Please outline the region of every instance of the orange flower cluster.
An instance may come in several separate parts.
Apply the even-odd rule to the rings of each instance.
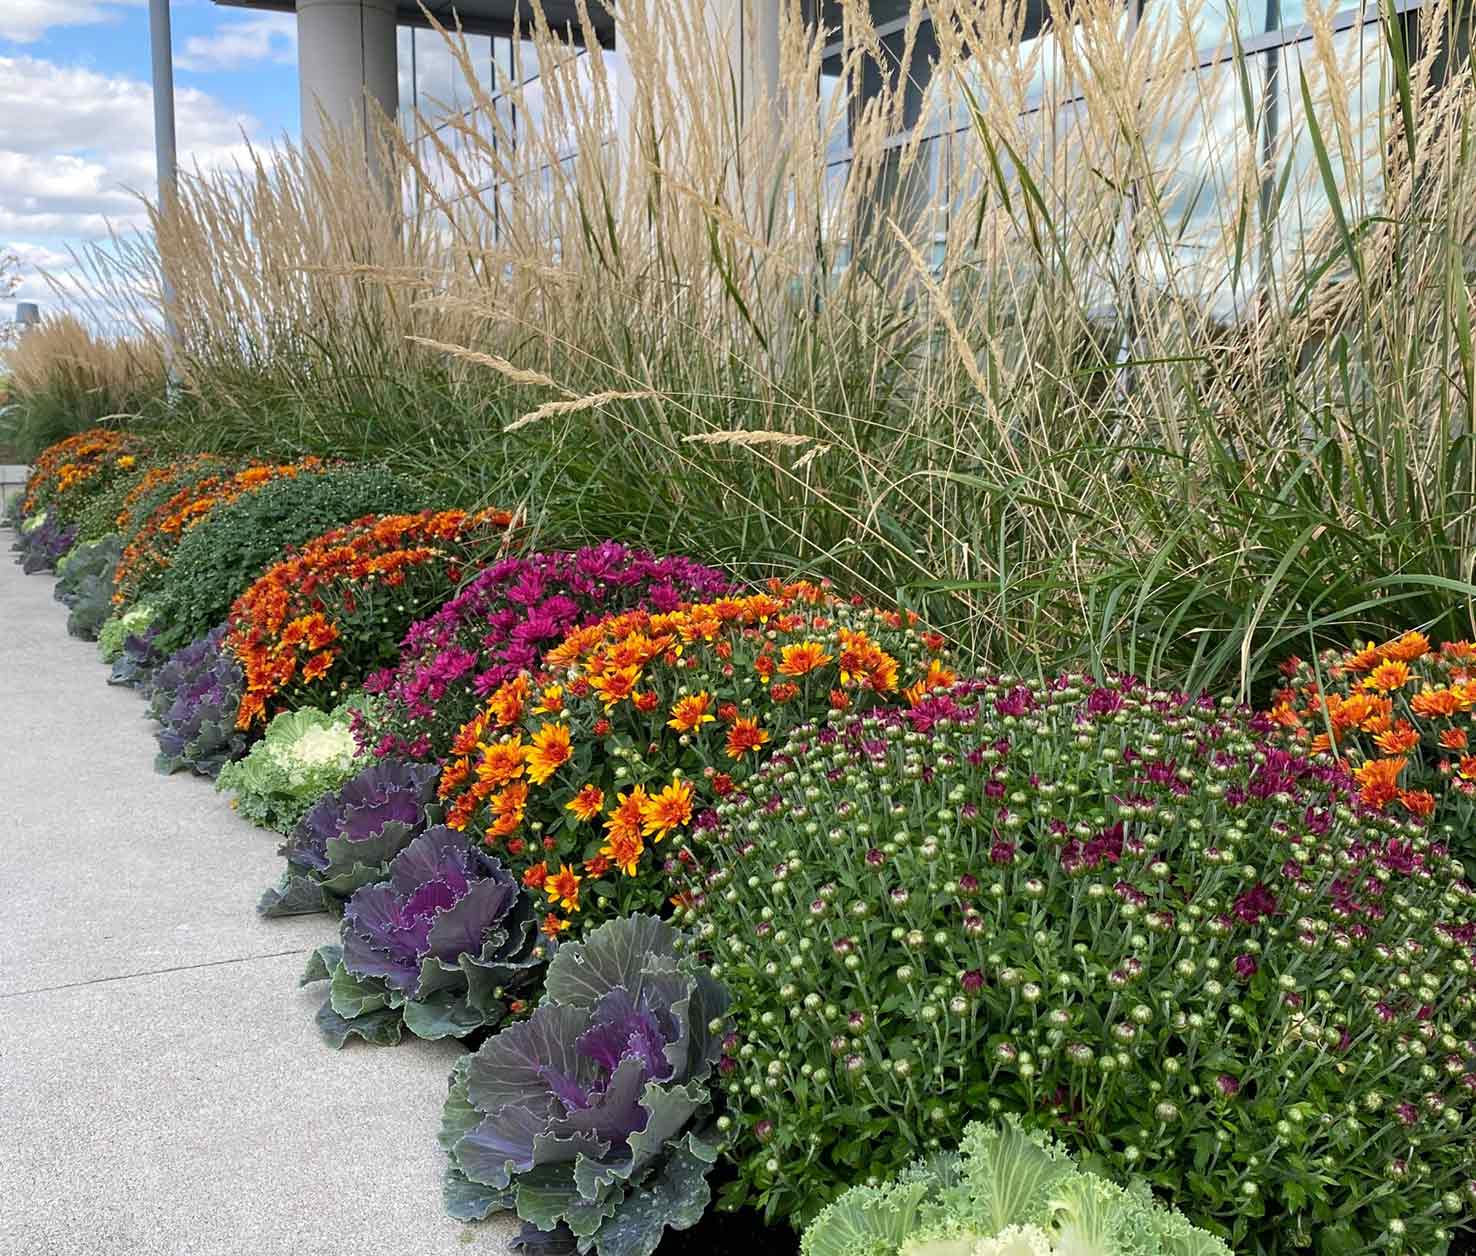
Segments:
[[[1394,806],[1420,818],[1451,810],[1476,797],[1476,754],[1469,753],[1472,725],[1476,720],[1476,645],[1466,641],[1448,642],[1435,649],[1423,633],[1411,630],[1387,642],[1346,652],[1326,651],[1313,666],[1294,657],[1281,666],[1288,683],[1276,693],[1270,716],[1284,737],[1311,754],[1336,755],[1351,764],[1363,804],[1382,811]]]
[[[132,527],[138,512],[151,513],[154,505],[149,500],[168,486],[198,481],[213,470],[225,465],[222,459],[210,454],[198,454],[189,458],[150,466],[127,493],[115,522],[117,531],[127,534]]]
[[[113,601],[117,606],[132,603],[169,564],[170,558],[182,537],[215,510],[277,479],[321,472],[326,468],[321,460],[310,456],[294,464],[254,464],[233,473],[225,471],[190,481],[151,512],[125,545],[115,572]]]
[[[138,438],[126,432],[95,428],[66,438],[48,447],[35,457],[27,482],[23,510],[28,516],[42,509],[68,511],[65,499],[84,483],[98,488],[115,474],[127,472],[135,466],[142,448]]]
[[[944,639],[918,629],[916,617],[845,602],[814,583],[774,584],[762,592],[659,612],[631,611],[573,631],[545,655],[539,676],[522,675],[494,690],[480,713],[457,732],[439,786],[450,827],[477,832],[550,901],[544,927],[552,936],[569,929],[575,912],[586,928],[613,914],[660,908],[698,860],[689,842],[702,827],[703,811],[732,789],[797,725],[831,711],[904,699],[915,702],[957,680],[939,656]]]
[[[243,730],[266,719],[269,705],[327,705],[331,700],[323,683],[331,673],[339,690],[357,682],[392,655],[409,624],[450,595],[466,570],[495,555],[505,540],[513,516],[497,509],[471,513],[460,510],[362,518],[323,534],[268,570],[233,605],[226,645],[239,659],[246,677],[236,722]]]

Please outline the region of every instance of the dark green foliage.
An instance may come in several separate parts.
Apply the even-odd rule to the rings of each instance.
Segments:
[[[166,654],[205,634],[225,619],[233,602],[286,548],[300,545],[335,526],[368,514],[391,513],[419,509],[424,503],[424,493],[414,482],[380,467],[339,467],[320,474],[281,478],[213,512],[207,525],[193,529],[182,540],[150,602],[156,605],[161,629],[157,644]]]
[[[127,494],[135,488],[147,470],[147,465],[141,460],[131,472],[114,477],[103,489],[94,495],[79,512],[76,521],[79,528],[79,544],[95,541],[118,531],[117,519]]]

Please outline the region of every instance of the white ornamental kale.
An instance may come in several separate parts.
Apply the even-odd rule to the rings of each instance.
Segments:
[[[1080,1170],[1063,1147],[1037,1132],[1026,1132],[1013,1115],[1002,1125],[969,1124],[958,1153],[917,1164],[886,1185],[854,1187],[821,1212],[803,1234],[801,1256],[1230,1256],[1230,1249],[1218,1238],[1158,1203],[1144,1185],[1127,1190],[1097,1175]]]
[[[548,968],[545,998],[527,1021],[512,1024],[455,1065],[439,1140],[452,1159],[446,1178],[446,1209],[460,1220],[480,1220],[494,1210],[515,1208],[529,1232],[552,1233],[568,1250],[610,1256],[652,1256],[666,1229],[685,1230],[701,1219],[711,1197],[706,1179],[721,1147],[713,1120],[710,1086],[726,1025],[727,993],[685,949],[686,939],[654,916],[632,916],[609,921],[580,942],[560,945]]]
[[[223,765],[216,782],[217,788],[234,792],[237,812],[252,822],[287,834],[316,800],[335,789],[365,765],[356,756],[356,745],[349,727],[351,699],[330,713],[307,708],[277,715],[268,726],[263,739],[241,760]]]

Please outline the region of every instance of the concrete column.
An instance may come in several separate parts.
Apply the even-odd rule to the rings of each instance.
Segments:
[[[302,133],[305,145],[320,145],[325,138],[325,127],[361,135],[366,152],[373,155],[366,102],[370,100],[392,121],[398,112],[398,87],[395,0],[297,0],[298,51]]]

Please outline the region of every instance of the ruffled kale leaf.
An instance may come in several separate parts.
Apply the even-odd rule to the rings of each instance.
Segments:
[[[505,1020],[512,997],[535,979],[542,965],[533,903],[497,860],[468,844],[464,836],[439,825],[414,838],[390,863],[388,880],[360,887],[348,901],[341,925],[341,947],[320,948],[310,961],[302,983],[328,979],[331,994],[318,1023],[332,1045],[341,1047],[351,1034],[373,1041],[398,1040],[400,1023],[421,1038],[462,1037]]]
[[[389,862],[426,828],[437,781],[437,767],[388,758],[371,764],[334,792],[324,796],[308,810],[280,849],[289,866],[278,885],[265,891],[257,907],[260,915],[276,916],[340,910],[344,901],[361,887],[386,878]]]
[[[578,1252],[612,1256],[651,1256],[666,1229],[686,1229],[698,1221],[711,1198],[706,1178],[721,1146],[713,1122],[711,1079],[719,1058],[728,996],[711,974],[684,951],[682,935],[654,917],[634,916],[609,921],[582,942],[560,946],[549,966],[544,1000],[528,1020],[508,1026],[453,1070],[440,1140],[450,1157],[444,1198],[450,1214],[469,1221],[510,1206],[538,1231],[567,1233]]]
[[[235,718],[243,683],[242,672],[235,658],[221,648],[226,628],[221,626],[172,654],[151,676],[149,714],[161,724],[155,735],[160,749],[155,761],[156,770],[165,773],[187,770],[214,779],[225,764],[244,755],[249,740],[236,726]]]

